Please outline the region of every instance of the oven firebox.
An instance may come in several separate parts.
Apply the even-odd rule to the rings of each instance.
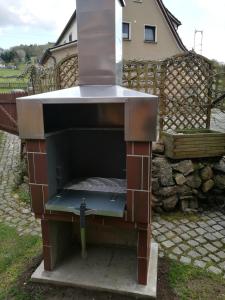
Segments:
[[[45,270],[52,271],[61,262],[72,245],[81,245],[82,257],[88,255],[88,244],[107,244],[118,246],[137,247],[137,265],[138,283],[146,285],[147,281],[151,240],[151,167],[152,143],[156,138],[158,97],[124,88],[119,85],[121,81],[122,43],[122,11],[123,1],[115,0],[77,0],[78,44],[80,86],[71,88],[17,99],[18,124],[20,137],[26,140],[26,147],[32,205],[32,209],[36,217],[41,219]]]

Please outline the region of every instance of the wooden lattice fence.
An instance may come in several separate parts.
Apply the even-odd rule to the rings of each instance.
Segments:
[[[212,90],[213,82],[213,71],[211,62],[205,58],[192,52],[190,52],[169,58],[163,61],[125,61],[123,65],[123,86],[140,91],[157,95],[160,100],[160,130],[164,130],[192,128],[208,128],[210,124],[211,103],[213,94]],[[66,58],[53,68],[45,70],[36,74],[33,80],[35,87],[35,93],[71,87],[78,85],[79,81],[78,70],[78,57],[76,54]]]

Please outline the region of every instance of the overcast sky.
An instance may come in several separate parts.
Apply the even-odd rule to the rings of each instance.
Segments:
[[[8,48],[15,45],[24,44],[55,42],[73,12],[75,8],[75,0],[6,0],[0,0],[0,47],[4,48]],[[194,33],[195,29],[204,31],[203,44],[203,55],[225,62],[225,0],[164,0],[164,3],[167,7],[182,23],[178,31],[184,43],[188,49],[192,49],[194,42]],[[197,50],[199,50],[200,36],[197,36]]]

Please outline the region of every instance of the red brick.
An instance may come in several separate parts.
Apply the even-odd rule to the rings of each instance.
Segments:
[[[149,238],[149,231],[145,230],[139,230],[138,233],[138,258],[148,258]]]
[[[133,142],[127,142],[126,144],[126,148],[127,154],[133,154]]]
[[[127,223],[124,219],[111,217],[105,217],[104,220],[104,226],[109,226],[127,229],[131,229],[134,228],[134,223],[128,222]]]
[[[52,258],[51,256],[52,250],[50,246],[43,246],[43,251],[44,265],[44,269],[47,271],[52,271],[53,268],[52,263]]]
[[[139,191],[134,191],[134,219],[136,222],[143,223],[148,223],[149,221],[149,192]]]
[[[149,175],[150,171],[150,167],[149,158],[147,157],[143,157],[143,175],[142,173],[143,179],[143,190],[149,190],[150,186],[149,183],[150,177]]]
[[[148,259],[142,258],[138,258],[138,283],[143,285],[147,285],[148,269]]]
[[[40,140],[26,140],[26,151],[29,152],[40,152],[39,141]]]
[[[126,195],[126,199],[127,215],[127,220],[128,222],[132,222],[134,221],[133,218],[133,205],[134,207],[133,198],[133,191],[128,190]]]
[[[49,197],[48,186],[42,186],[43,191],[43,195],[44,203],[46,203],[47,202]]]
[[[127,173],[127,188],[130,189],[134,189],[139,190],[141,189],[141,185],[142,167],[142,158],[140,157],[136,157],[128,156],[127,159],[127,167],[126,165]]]
[[[149,155],[150,151],[149,151],[150,149],[149,142],[134,142],[134,154],[137,155]]]
[[[28,171],[29,181],[30,183],[34,183],[35,182],[34,167],[33,153],[27,153],[27,157]]]
[[[34,156],[35,174],[35,182],[41,184],[46,184],[48,183],[47,166],[47,155],[45,154],[36,154],[35,152]]]
[[[42,153],[46,153],[47,152],[46,147],[46,140],[39,140],[39,145],[41,154]]]
[[[42,214],[44,212],[43,201],[43,195],[42,186],[40,185],[30,184],[30,188],[32,201],[32,208],[34,213],[37,214]]]
[[[45,220],[41,220],[42,235],[43,245],[46,246],[51,246],[50,241],[49,223],[49,221]]]

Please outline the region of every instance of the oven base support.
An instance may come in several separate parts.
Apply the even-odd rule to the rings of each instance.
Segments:
[[[66,257],[68,251],[71,247],[73,239],[73,229],[71,223],[55,221],[41,220],[42,233],[43,247],[44,267],[45,271],[51,271],[54,269],[58,262],[60,262],[62,258]]]
[[[92,290],[107,291],[105,292],[124,294],[136,298],[144,297],[146,299],[156,299],[157,280],[158,245],[155,243],[151,243],[151,253],[149,261],[148,284],[144,285],[137,284],[136,273],[136,263],[137,259],[135,250],[128,248],[122,248],[97,246],[89,247],[87,259],[83,260],[80,255],[80,251],[78,247],[76,253],[63,261],[51,272],[44,270],[43,261],[32,276],[32,281],[46,283],[82,288]],[[92,266],[91,271],[90,270],[90,265]]]

